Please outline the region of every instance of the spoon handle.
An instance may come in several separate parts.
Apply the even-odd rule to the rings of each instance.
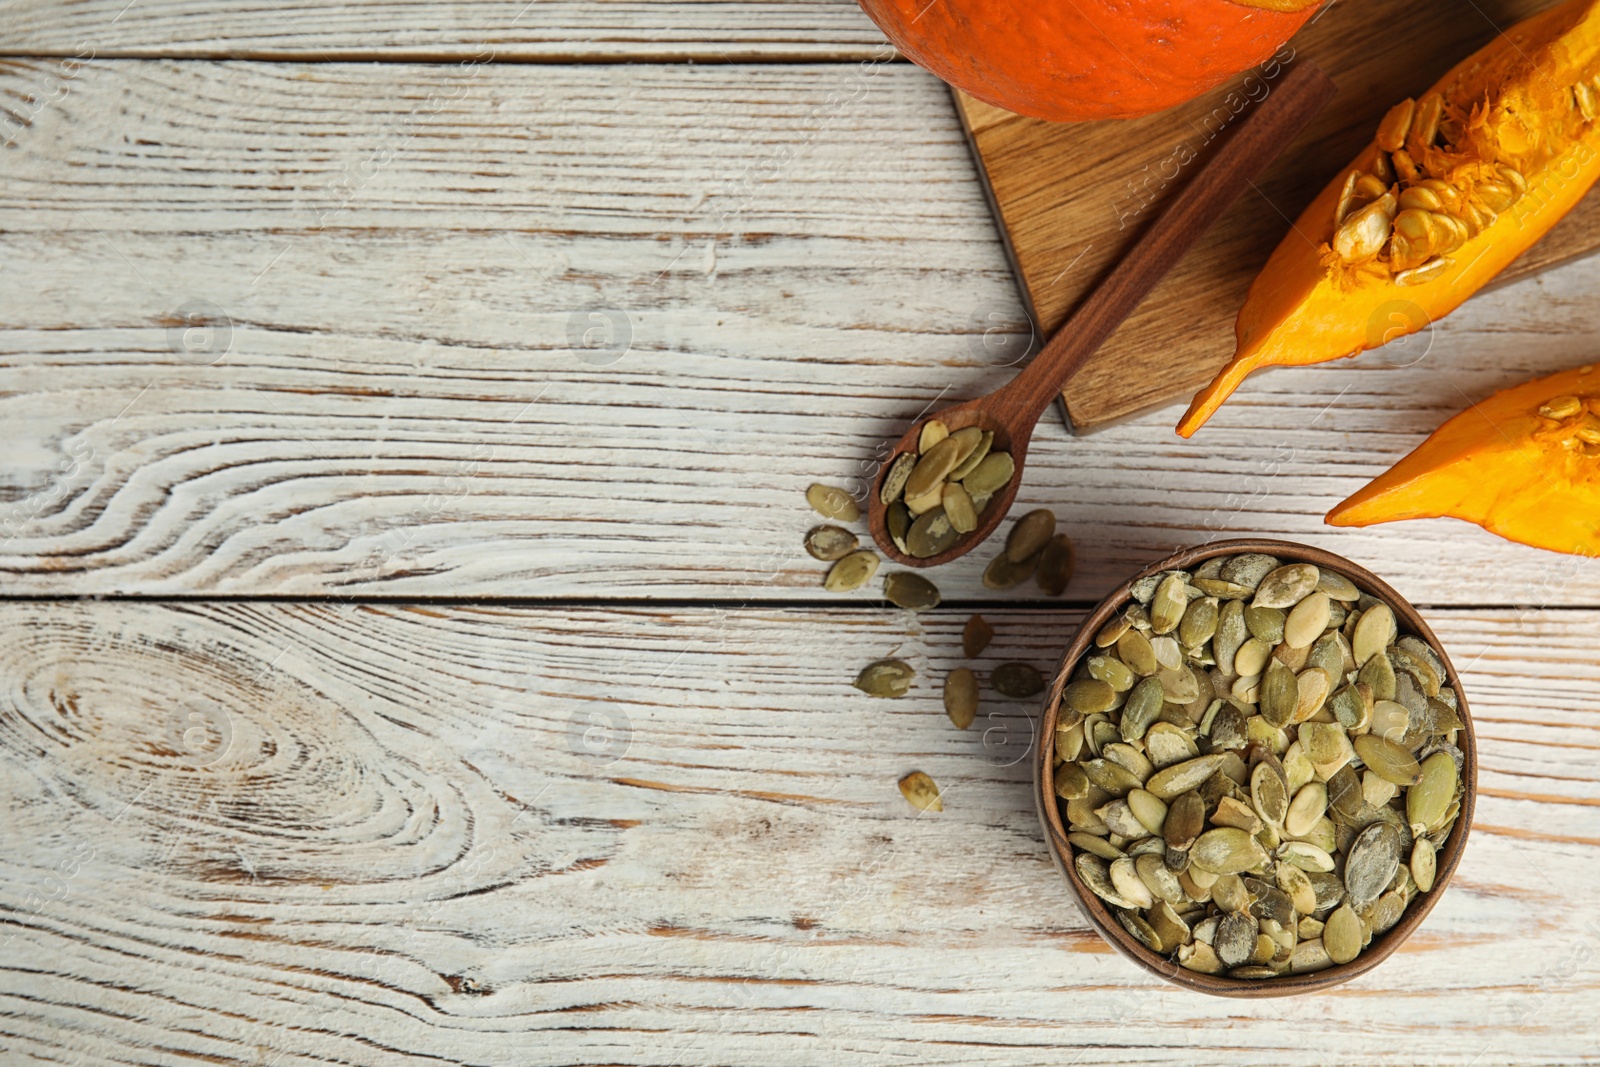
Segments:
[[[1020,425],[1032,426],[1065,384],[1177,262],[1193,242],[1226,210],[1247,184],[1251,184],[1334,95],[1336,88],[1326,72],[1304,59],[1294,65],[1172,199],[1109,274],[1096,285],[1028,366],[993,397],[996,406],[1011,407]]]

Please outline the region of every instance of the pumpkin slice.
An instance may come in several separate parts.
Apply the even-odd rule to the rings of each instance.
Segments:
[[[1193,435],[1252,371],[1270,365],[1307,365],[1358,354],[1419,330],[1452,311],[1538,240],[1581,199],[1600,172],[1600,0],[1569,0],[1519,24],[1455,67],[1424,97],[1397,104],[1380,123],[1373,142],[1305,210],[1254,281],[1237,321],[1234,359],[1195,398],[1176,429],[1184,438]]]
[[[1360,526],[1405,519],[1448,516],[1469,521],[1510,540],[1555,551],[1593,555],[1600,550],[1600,373],[1592,364],[1533,381],[1500,392],[1452,418],[1400,462],[1329,512],[1325,521],[1334,526]]]

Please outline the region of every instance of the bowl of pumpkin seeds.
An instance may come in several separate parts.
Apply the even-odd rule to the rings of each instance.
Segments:
[[[1434,634],[1416,610],[1378,577],[1333,553],[1289,541],[1233,540],[1192,547],[1144,569],[1102,601],[1080,626],[1048,691],[1035,767],[1035,796],[1052,854],[1091,924],[1124,956],[1175,984],[1202,992],[1235,997],[1288,995],[1329,988],[1378,966],[1422,922],[1446,887],[1464,849],[1475,797],[1476,754],[1470,715],[1457,673]]]

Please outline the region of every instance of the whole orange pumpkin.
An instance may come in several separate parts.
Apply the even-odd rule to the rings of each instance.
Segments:
[[[1185,102],[1271,56],[1310,16],[1320,0],[859,0],[860,5],[905,56],[967,93],[1006,110],[1054,121],[1139,117]]]

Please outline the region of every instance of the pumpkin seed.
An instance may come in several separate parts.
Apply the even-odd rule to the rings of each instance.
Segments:
[[[854,552],[839,559],[830,570],[824,581],[824,589],[833,592],[847,592],[862,588],[875,574],[879,565],[879,559],[870,549]]]
[[[1456,794],[1459,781],[1457,766],[1450,754],[1440,751],[1428,756],[1420,767],[1416,783],[1406,794],[1406,815],[1414,833],[1426,833],[1439,826]]]
[[[970,668],[955,668],[946,675],[943,691],[943,701],[948,717],[957,728],[965,730],[973,723],[978,706],[978,685],[975,673]],[[1063,764],[1062,767],[1077,766],[1074,764]]]
[[[1414,842],[1410,860],[1410,871],[1419,891],[1425,893],[1431,891],[1434,885],[1437,873],[1436,860],[1436,847],[1428,837],[1418,837]]]
[[[859,543],[858,537],[849,531],[835,525],[819,525],[808,532],[805,539],[804,546],[808,554],[819,561],[834,562],[855,551]]]
[[[923,611],[938,607],[941,598],[938,588],[928,579],[918,574],[902,571],[886,575],[883,584],[885,597],[896,606],[913,611]]]
[[[1091,677],[1107,684],[1115,694],[1129,691],[1138,679],[1131,669],[1113,656],[1095,655],[1086,660],[1086,668]]]
[[[1289,609],[1314,591],[1320,576],[1320,571],[1315,565],[1301,563],[1279,567],[1262,578],[1251,606]]]
[[[917,558],[929,558],[944,552],[954,544],[959,535],[942,506],[937,506],[919,516],[912,524],[906,536],[908,554]]]
[[[1365,665],[1373,656],[1383,652],[1395,639],[1397,628],[1395,617],[1392,610],[1388,605],[1380,603],[1363,612],[1352,639],[1352,652],[1358,665]]]
[[[973,532],[978,526],[978,513],[971,498],[961,485],[954,483],[946,483],[943,488],[941,502],[952,526],[959,535]]]
[[[950,436],[950,431],[945,423],[937,419],[931,419],[924,423],[920,431],[917,449],[919,453],[926,454],[932,447]]]
[[[1103,837],[1079,831],[1072,831],[1068,835],[1069,844],[1083,852],[1087,852],[1108,862],[1120,858],[1126,854]]]
[[[1013,526],[1007,539],[1006,554],[1013,564],[1020,564],[1036,557],[1055,534],[1056,519],[1053,513],[1047,509],[1037,509],[1022,516]]]
[[[1349,849],[1343,878],[1346,888],[1348,905],[1358,910],[1372,903],[1386,888],[1394,876],[1400,863],[1402,844],[1400,834],[1390,822],[1380,821],[1367,826],[1356,838]]]
[[[923,450],[904,486],[903,493],[908,501],[940,489],[947,478],[965,456],[961,441],[944,436]]]
[[[1114,618],[1104,624],[1095,636],[1094,643],[1097,648],[1105,649],[1115,645],[1120,639],[1131,627],[1131,621],[1127,615],[1122,615]]]
[[[1199,836],[1189,851],[1191,863],[1205,870],[1220,874],[1236,874],[1263,865],[1269,858],[1251,834],[1237,828],[1221,827],[1207,831]]]
[[[1299,700],[1297,679],[1293,672],[1280,662],[1274,660],[1268,664],[1262,679],[1259,703],[1261,717],[1275,727],[1286,727],[1294,717]]]
[[[884,659],[868,665],[860,671],[853,685],[869,696],[877,698],[896,698],[904,695],[909,689],[915,673],[908,664],[896,659]]]
[[[1176,629],[1186,611],[1188,604],[1186,589],[1187,583],[1186,576],[1181,573],[1174,573],[1169,575],[1159,584],[1149,607],[1153,633],[1166,635]]]
[[[849,493],[842,489],[817,483],[810,486],[806,493],[807,501],[814,510],[825,518],[849,522],[857,521],[860,517],[860,509]]]
[[[1121,711],[1120,731],[1124,741],[1131,743],[1141,741],[1162,710],[1165,699],[1164,690],[1158,678],[1145,678],[1132,689]]]
[[[1398,786],[1409,787],[1417,784],[1421,777],[1421,769],[1416,760],[1406,748],[1384,737],[1369,733],[1355,738],[1354,745],[1356,753],[1370,769],[1384,779]]]
[[[1127,795],[1126,802],[1133,815],[1145,831],[1152,835],[1161,835],[1164,822],[1168,814],[1168,806],[1152,794],[1142,789],[1134,789]]]
[[[912,521],[909,509],[904,501],[897,501],[887,507],[885,514],[886,529],[897,549],[906,555],[905,539]]]
[[[1272,646],[1259,638],[1252,637],[1240,646],[1233,663],[1234,673],[1241,677],[1255,676],[1261,674],[1266,665],[1272,650]]]
[[[1296,678],[1297,701],[1293,717],[1293,722],[1302,723],[1317,715],[1325,705],[1331,683],[1326,672],[1315,666],[1301,672]]]
[[[1039,555],[1036,574],[1036,581],[1041,591],[1051,597],[1063,595],[1068,586],[1075,570],[1075,548],[1067,534],[1056,534],[1045,546]]]
[[[1375,701],[1393,701],[1397,693],[1397,678],[1389,658],[1383,651],[1374,652],[1361,667],[1358,674],[1358,681],[1367,685]]]
[[[1307,873],[1292,865],[1278,864],[1275,870],[1275,876],[1279,887],[1288,897],[1296,913],[1309,917],[1317,908],[1315,890]]]
[[[942,812],[943,808],[941,794],[935,782],[924,772],[918,771],[909,774],[899,781],[899,789],[907,801],[920,810]]]
[[[1237,967],[1249,959],[1254,950],[1258,931],[1256,921],[1247,914],[1240,912],[1230,912],[1222,918],[1218,926],[1213,947],[1218,957],[1225,967]]]
[[[1145,677],[1155,675],[1160,668],[1156,655],[1149,639],[1137,629],[1130,629],[1116,641],[1117,656],[1136,674]]]
[[[901,499],[906,484],[917,462],[917,456],[908,451],[899,454],[889,466],[880,487],[880,501],[887,506]]]
[[[1253,592],[1267,575],[1281,566],[1281,561],[1271,555],[1259,553],[1245,553],[1228,558],[1217,574],[1221,579],[1248,587]]]
[[[1328,595],[1332,600],[1348,603],[1355,603],[1361,595],[1354,583],[1344,576],[1332,571],[1320,569],[1316,589]]]
[[[1168,807],[1162,827],[1162,835],[1169,848],[1186,851],[1190,848],[1203,830],[1205,821],[1205,805],[1197,793],[1190,791],[1175,797]]]
[[[1311,782],[1300,789],[1289,806],[1287,815],[1283,822],[1285,831],[1292,837],[1302,837],[1310,833],[1327,809],[1328,801],[1326,786],[1320,782]]]
[[[996,493],[1010,483],[1014,474],[1014,463],[1011,456],[1004,452],[990,452],[975,468],[962,479],[962,483],[969,493],[975,495]]]
[[[1234,666],[1238,651],[1250,636],[1244,617],[1244,606],[1242,601],[1230,600],[1222,608],[1219,614],[1218,628],[1213,641],[1215,662],[1230,673],[1234,673]]]
[[[974,447],[950,474],[949,480],[959,482],[966,478],[990,452],[994,437],[993,431],[978,431],[979,435]],[[975,427],[958,431],[957,436],[975,431]]]
[[[1003,553],[994,559],[985,570],[982,580],[985,587],[993,589],[1009,589],[1020,585],[1033,575],[1037,566],[1037,558],[1031,558],[1021,563],[1013,563],[1007,554]]]
[[[1244,609],[1244,618],[1251,635],[1270,645],[1275,645],[1283,640],[1286,613],[1280,609],[1267,607],[1249,606]]]
[[[1202,756],[1157,771],[1143,786],[1161,800],[1168,800],[1197,787],[1221,767],[1225,757],[1219,752]]]
[[[1349,963],[1358,956],[1362,948],[1363,934],[1362,925],[1354,909],[1348,904],[1343,904],[1332,913],[1325,922],[1322,934],[1322,942],[1329,958],[1336,964]]]
[[[990,674],[990,685],[1003,696],[1014,699],[1026,699],[1034,696],[1043,691],[1046,683],[1038,671],[1027,663],[1011,662],[999,665]]]
[[[969,659],[978,657],[989,645],[994,635],[994,629],[980,614],[974,614],[968,620],[963,629],[962,643],[964,655]]]
[[[1178,637],[1183,646],[1190,649],[1197,649],[1211,639],[1217,631],[1220,611],[1219,599],[1214,596],[1205,596],[1189,603],[1178,626]]]
[[[1117,692],[1108,682],[1093,678],[1071,682],[1062,692],[1061,702],[1064,707],[1080,715],[1087,715],[1110,710],[1116,702]]]
[[[1293,648],[1309,647],[1327,628],[1331,614],[1331,601],[1327,594],[1314,590],[1292,608],[1284,625],[1283,642]]]

